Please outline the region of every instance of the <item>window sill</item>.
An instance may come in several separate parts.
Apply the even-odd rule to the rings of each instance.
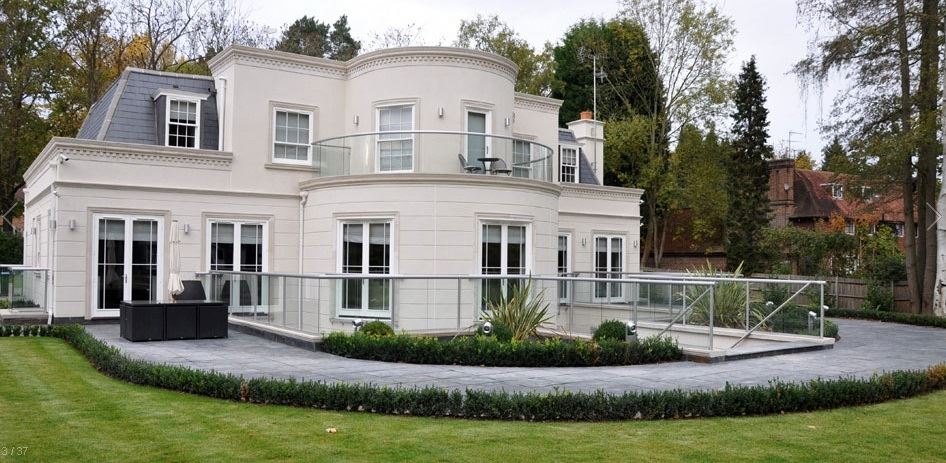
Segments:
[[[275,163],[269,162],[264,165],[265,169],[286,170],[300,171],[311,172],[317,172],[320,170],[316,167],[310,166],[309,165],[282,163]]]

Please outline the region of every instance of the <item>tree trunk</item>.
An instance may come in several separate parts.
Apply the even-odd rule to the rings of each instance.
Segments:
[[[918,254],[917,265],[921,275],[919,287],[921,294],[921,313],[931,314],[933,310],[933,296],[935,279],[937,252],[935,222],[932,208],[936,201],[936,160],[940,150],[937,134],[938,113],[937,109],[939,80],[938,72],[939,62],[939,17],[938,0],[923,0],[923,9],[921,17],[921,34],[920,45],[921,51],[918,98],[918,105],[920,125],[920,143],[918,155],[918,170],[917,174],[918,186],[919,225],[920,239],[917,250]]]
[[[912,149],[907,146],[904,139],[901,166],[901,188],[904,216],[905,263],[911,306],[914,311],[920,308],[922,301],[918,276],[916,258],[916,226],[914,216],[914,187],[913,178]],[[897,16],[897,37],[899,57],[901,133],[905,139],[910,130],[912,114],[910,87],[909,46],[907,36],[906,14],[904,0],[896,0]]]

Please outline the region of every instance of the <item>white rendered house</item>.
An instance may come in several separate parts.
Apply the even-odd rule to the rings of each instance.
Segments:
[[[91,111],[76,138],[53,138],[26,172],[24,265],[50,269],[49,303],[58,321],[116,317],[121,299],[165,299],[169,268],[168,237],[172,220],[182,228],[181,265],[185,279],[211,271],[259,272],[292,274],[453,275],[555,275],[568,272],[639,272],[640,190],[603,186],[603,124],[588,118],[558,128],[559,100],[514,92],[516,66],[505,58],[473,50],[438,47],[414,47],[374,51],[344,62],[236,46],[225,50],[210,61],[213,78],[127,69]],[[232,286],[234,305],[266,305],[262,300],[279,296],[319,300],[318,315],[295,328],[324,331],[349,326],[352,317],[386,319],[402,329],[431,329],[430,298],[437,298],[438,283],[341,280],[317,288],[253,287],[247,300]],[[484,286],[497,283],[466,284],[443,297],[465,307],[463,317],[471,319]],[[424,308],[415,303],[418,297],[429,299]]]

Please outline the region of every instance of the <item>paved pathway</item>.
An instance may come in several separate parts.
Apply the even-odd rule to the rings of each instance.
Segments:
[[[859,320],[837,320],[842,338],[834,349],[712,364],[684,362],[637,366],[561,368],[485,367],[408,364],[355,360],[289,346],[230,330],[230,339],[132,343],[120,338],[118,325],[90,325],[85,328],[98,338],[116,346],[133,358],[254,377],[294,378],[332,382],[369,383],[406,387],[431,385],[447,388],[519,391],[573,390],[619,392],[630,390],[689,389],[722,389],[727,382],[735,384],[765,384],[773,378],[794,381],[845,376],[868,376],[881,371],[903,369],[919,369],[946,361],[946,330]]]

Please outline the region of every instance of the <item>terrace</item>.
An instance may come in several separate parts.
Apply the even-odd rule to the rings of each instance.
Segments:
[[[547,182],[553,182],[554,149],[533,140],[475,132],[441,131],[386,131],[382,132],[361,133],[324,139],[312,142],[312,165],[317,177],[324,177],[382,173],[470,174],[504,176]],[[287,156],[291,158],[293,154],[277,153],[277,156]]]

